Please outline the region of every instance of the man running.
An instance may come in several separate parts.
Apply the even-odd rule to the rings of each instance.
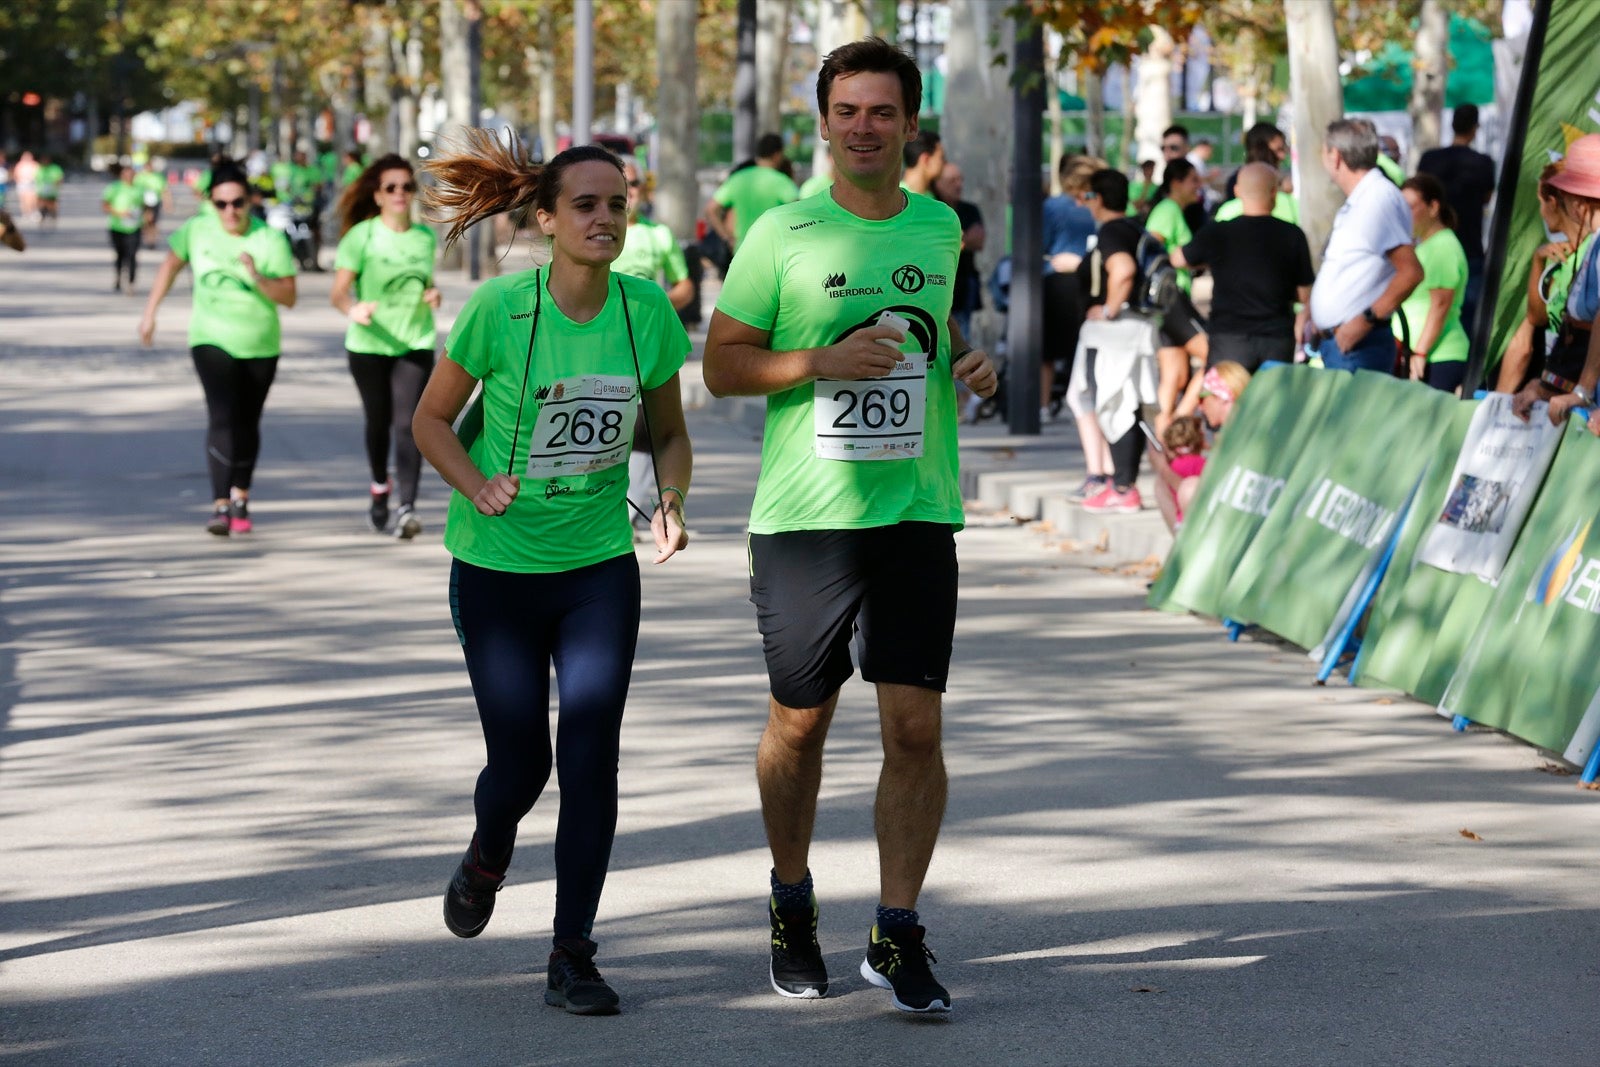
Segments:
[[[704,217],[713,230],[736,252],[743,244],[752,226],[764,212],[797,199],[800,191],[782,169],[786,161],[783,140],[778,134],[767,133],[758,139],[754,164],[735,171],[719,186],[705,206]],[[732,224],[727,220],[730,210],[733,216]]]
[[[808,864],[825,739],[842,684],[852,673],[850,643],[855,630],[863,677],[876,685],[884,755],[875,807],[881,893],[860,974],[907,1012],[949,1012],[952,998],[931,972],[917,902],[942,821],[947,784],[940,746],[941,702],[952,648],[957,589],[954,531],[964,522],[957,473],[955,380],[987,398],[996,388],[994,366],[950,326],[951,290],[961,243],[960,223],[948,205],[900,189],[903,145],[917,135],[922,79],[913,59],[876,36],[828,54],[817,78],[821,136],[828,142],[836,181],[828,193],[770,210],[752,228],[728,275],[707,335],[705,382],[715,395],[768,395],[762,466],[750,523],[751,587],[770,680],[769,718],[756,761],[764,818],[771,853],[771,984],[784,997],[826,996],[829,982],[816,934],[818,912]]]

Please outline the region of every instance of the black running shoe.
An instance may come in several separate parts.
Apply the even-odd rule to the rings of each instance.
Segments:
[[[390,511],[389,506],[389,493],[387,488],[381,492],[375,491],[371,492],[371,499],[369,511],[369,526],[373,531],[381,533],[386,529],[388,523]]]
[[[216,505],[213,513],[205,525],[206,532],[216,536],[227,537],[231,532],[231,518],[229,505],[225,503]]]
[[[813,896],[810,907],[796,910],[779,909],[775,901],[769,897],[769,911],[771,927],[771,958],[769,976],[773,989],[782,996],[790,998],[813,999],[825,997],[828,990],[827,972],[817,939],[818,910]]]
[[[902,1011],[916,1013],[949,1013],[952,1007],[951,996],[932,974],[928,963],[938,961],[924,943],[925,929],[921,926],[892,927],[885,931],[874,925],[870,933],[866,956],[860,968],[861,976],[875,986],[892,990],[894,1007]]]
[[[474,839],[450,880],[444,899],[443,911],[446,926],[456,937],[473,938],[485,928],[494,910],[495,898],[505,878],[504,872],[495,872],[481,865]]]
[[[402,504],[397,513],[393,532],[393,536],[399,540],[411,540],[422,532],[422,523],[416,513],[414,506],[409,504]]]
[[[619,999],[615,991],[605,982],[593,961],[598,946],[588,939],[577,938],[559,940],[549,958],[545,1003],[559,1007],[572,1014],[587,1015],[611,1015],[619,1012]]]

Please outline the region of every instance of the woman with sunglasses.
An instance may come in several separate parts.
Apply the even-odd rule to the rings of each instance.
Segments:
[[[206,450],[214,500],[213,513],[205,527],[217,537],[252,531],[248,504],[252,479],[260,447],[260,418],[275,375],[280,349],[279,305],[292,308],[296,301],[295,262],[285,235],[250,215],[248,177],[240,165],[226,160],[213,169],[208,196],[214,211],[201,211],[169,237],[170,252],[158,272],[139,327],[140,341],[148,347],[154,339],[157,309],[183,267],[193,265],[195,278],[188,337],[192,358],[205,395],[208,412]]]
[[[412,207],[417,188],[412,168],[402,157],[390,153],[370,165],[344,190],[339,207],[342,222],[330,302],[350,320],[345,341],[349,364],[365,412],[365,442],[371,475],[369,522],[374,531],[384,532],[389,522],[391,496],[397,485],[390,479],[388,464],[392,437],[399,504],[393,528],[394,537],[409,541],[423,530],[415,509],[421,464],[410,424],[434,363],[436,335],[433,313],[441,304],[441,292],[432,284],[436,241],[431,229],[412,223]]]
[[[552,664],[560,696],[554,761],[562,793],[555,845],[556,903],[545,1002],[578,1014],[613,1014],[619,1000],[595,967],[592,931],[615,833],[620,729],[640,620],[640,580],[625,503],[635,411],[642,405],[662,492],[650,518],[658,564],[686,546],[682,511],[693,463],[677,376],[691,345],[666,295],[654,282],[611,271],[626,233],[628,194],[621,161],[599,146],[575,146],[539,167],[483,130],[473,130],[464,151],[430,161],[432,207],[453,240],[480,219],[530,208],[551,245],[549,266],[485,281],[462,309],[420,403],[413,428],[421,451],[453,488],[444,542],[454,558],[449,594],[485,737],[487,760],[475,789],[476,831],[444,894],[444,922],[456,936],[473,937],[486,926],[511,858],[518,823],[538,799],[552,768],[549,710]],[[481,381],[481,418],[466,445],[451,426]]]

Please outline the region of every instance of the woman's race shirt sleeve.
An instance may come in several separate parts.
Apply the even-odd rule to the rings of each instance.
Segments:
[[[650,373],[645,375],[643,384],[647,390],[653,390],[666,384],[679,372],[686,361],[692,346],[681,321],[662,291],[652,286],[654,308],[656,351],[651,361]]]
[[[669,228],[662,226],[661,231],[663,270],[668,285],[672,285],[689,277],[687,263],[682,249]]]
[[[336,252],[335,270],[349,270],[359,276],[362,270],[365,249],[369,239],[365,223],[359,223],[347,232],[339,241]]]
[[[473,292],[455,321],[446,341],[446,356],[474,377],[480,380],[488,376],[493,348],[489,340],[489,327],[493,317],[492,312],[498,301],[492,294],[493,285],[483,285]]]
[[[191,228],[195,220],[191,218],[178,227],[170,236],[168,240],[169,248],[179,259],[187,263],[191,258],[189,245]]]
[[[764,214],[754,224],[741,243],[725,278],[716,309],[752,327],[770,332],[777,318],[781,292],[781,229]]]
[[[263,277],[275,279],[295,276],[297,272],[295,260],[287,236],[282,232],[270,227],[263,227],[257,232],[261,235],[258,242],[258,252],[253,254],[256,260],[256,269]]]

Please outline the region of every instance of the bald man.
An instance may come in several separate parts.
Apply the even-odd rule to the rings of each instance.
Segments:
[[[1254,162],[1240,169],[1236,187],[1243,211],[1239,217],[1205,226],[1190,242],[1170,255],[1175,267],[1209,267],[1214,277],[1209,364],[1233,360],[1252,372],[1268,360],[1292,362],[1314,278],[1308,244],[1300,228],[1272,216],[1279,180],[1272,167]],[[1188,414],[1198,402],[1198,389],[1191,389],[1178,411]]]

